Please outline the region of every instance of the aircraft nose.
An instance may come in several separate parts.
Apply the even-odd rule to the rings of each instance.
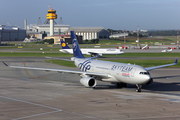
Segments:
[[[145,76],[144,77],[144,82],[147,83],[151,80],[151,76],[149,75]]]

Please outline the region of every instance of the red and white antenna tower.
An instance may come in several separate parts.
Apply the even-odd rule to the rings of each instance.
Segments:
[[[126,30],[124,30],[124,50],[125,48],[126,41],[126,37],[125,34]]]
[[[177,46],[179,46],[179,28],[177,31]]]
[[[139,24],[137,27],[137,45],[139,48]]]

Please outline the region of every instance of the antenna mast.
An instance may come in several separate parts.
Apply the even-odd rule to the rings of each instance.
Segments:
[[[125,34],[126,30],[124,30],[124,49],[126,49],[125,46],[126,42],[126,38]]]
[[[41,21],[40,16],[37,23],[37,25],[41,25],[42,24]]]
[[[137,27],[137,45],[139,48],[139,24]]]
[[[63,25],[63,21],[61,16],[60,19],[59,24]]]
[[[179,46],[179,28],[177,31],[177,46]]]

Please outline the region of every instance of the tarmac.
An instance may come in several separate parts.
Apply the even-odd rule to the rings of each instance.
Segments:
[[[176,120],[180,120],[180,68],[165,68],[149,71],[153,79],[154,77],[154,82],[147,86],[143,86],[141,94],[136,92],[136,85],[129,85],[125,88],[121,89],[110,83],[102,82],[98,81],[98,84],[96,88],[86,88],[80,84],[80,75],[66,73],[62,74],[57,72],[48,72],[44,71],[10,68],[1,63],[0,64],[0,120],[76,120],[114,120],[127,120],[131,119],[140,120],[167,120],[171,119]],[[41,57],[32,58],[30,57],[0,57],[0,59],[10,65],[38,67],[63,69],[74,70],[79,70],[76,68],[66,67],[44,62],[45,58]]]

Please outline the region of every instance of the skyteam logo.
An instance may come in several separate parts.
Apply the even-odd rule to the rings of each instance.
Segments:
[[[75,39],[73,39],[73,50],[76,51],[77,47],[77,43],[76,45],[77,40]]]
[[[80,69],[85,72],[86,72],[86,71],[91,69],[91,64],[90,66],[91,61],[87,60],[82,63],[79,63],[78,68],[79,66],[79,70]]]

